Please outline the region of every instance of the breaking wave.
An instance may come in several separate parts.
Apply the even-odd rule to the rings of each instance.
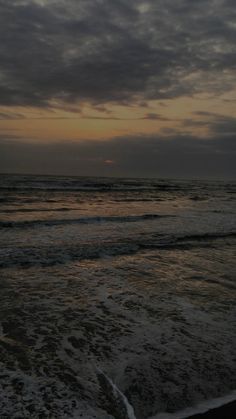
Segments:
[[[186,250],[194,248],[209,247],[213,241],[216,247],[218,240],[221,247],[222,240],[233,239],[236,237],[236,232],[228,232],[228,233],[190,235],[175,237],[158,234],[139,236],[135,236],[118,240],[107,240],[99,242],[90,242],[63,244],[54,245],[53,247],[49,245],[43,245],[39,247],[35,246],[25,246],[13,248],[0,249],[0,268],[8,268],[14,266],[30,267],[35,265],[44,266],[50,266],[69,263],[69,262],[78,260],[99,259],[110,257],[118,257],[122,255],[127,255],[136,254],[139,252],[157,249],[161,251],[170,250]]]

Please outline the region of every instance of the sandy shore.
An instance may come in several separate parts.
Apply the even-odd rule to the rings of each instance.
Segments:
[[[218,408],[212,409],[205,413],[199,414],[192,416],[191,416],[187,419],[231,419],[236,418],[236,401],[234,401]]]

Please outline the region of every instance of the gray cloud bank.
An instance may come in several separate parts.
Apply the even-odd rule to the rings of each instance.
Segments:
[[[0,166],[2,172],[13,173],[37,173],[93,176],[112,176],[183,177],[199,177],[236,178],[236,153],[235,134],[218,135],[213,141],[211,137],[202,139],[191,136],[181,136],[176,134],[165,138],[154,136],[135,136],[114,138],[108,141],[84,141],[76,143],[70,142],[65,142],[45,144],[24,142],[18,139],[0,139]]]
[[[234,24],[236,17],[235,1],[231,0],[145,0],[44,0],[0,0],[0,105],[10,106],[15,105],[48,107],[53,100],[66,104],[88,102],[93,104],[118,103],[122,104],[150,99],[163,99],[191,95],[198,92],[213,92],[217,94],[231,89],[235,84],[235,75],[236,57],[235,50],[236,28]]]

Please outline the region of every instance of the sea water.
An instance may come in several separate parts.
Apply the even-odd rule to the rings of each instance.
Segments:
[[[236,268],[235,263],[236,227],[235,182],[222,181],[148,179],[83,178],[46,176],[0,175],[0,387],[0,418],[52,418],[145,419],[163,412],[173,413],[231,393],[236,388],[235,325]]]

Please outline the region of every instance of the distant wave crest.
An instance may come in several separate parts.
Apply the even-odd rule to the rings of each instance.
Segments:
[[[132,215],[124,216],[103,216],[89,217],[85,217],[70,219],[71,218],[63,219],[58,219],[36,220],[10,221],[0,221],[0,228],[27,228],[41,226],[50,227],[63,225],[76,224],[88,224],[101,223],[112,222],[117,223],[138,222],[144,220],[146,221],[161,218],[174,217],[170,215],[152,214],[141,214],[143,215],[130,216]]]

